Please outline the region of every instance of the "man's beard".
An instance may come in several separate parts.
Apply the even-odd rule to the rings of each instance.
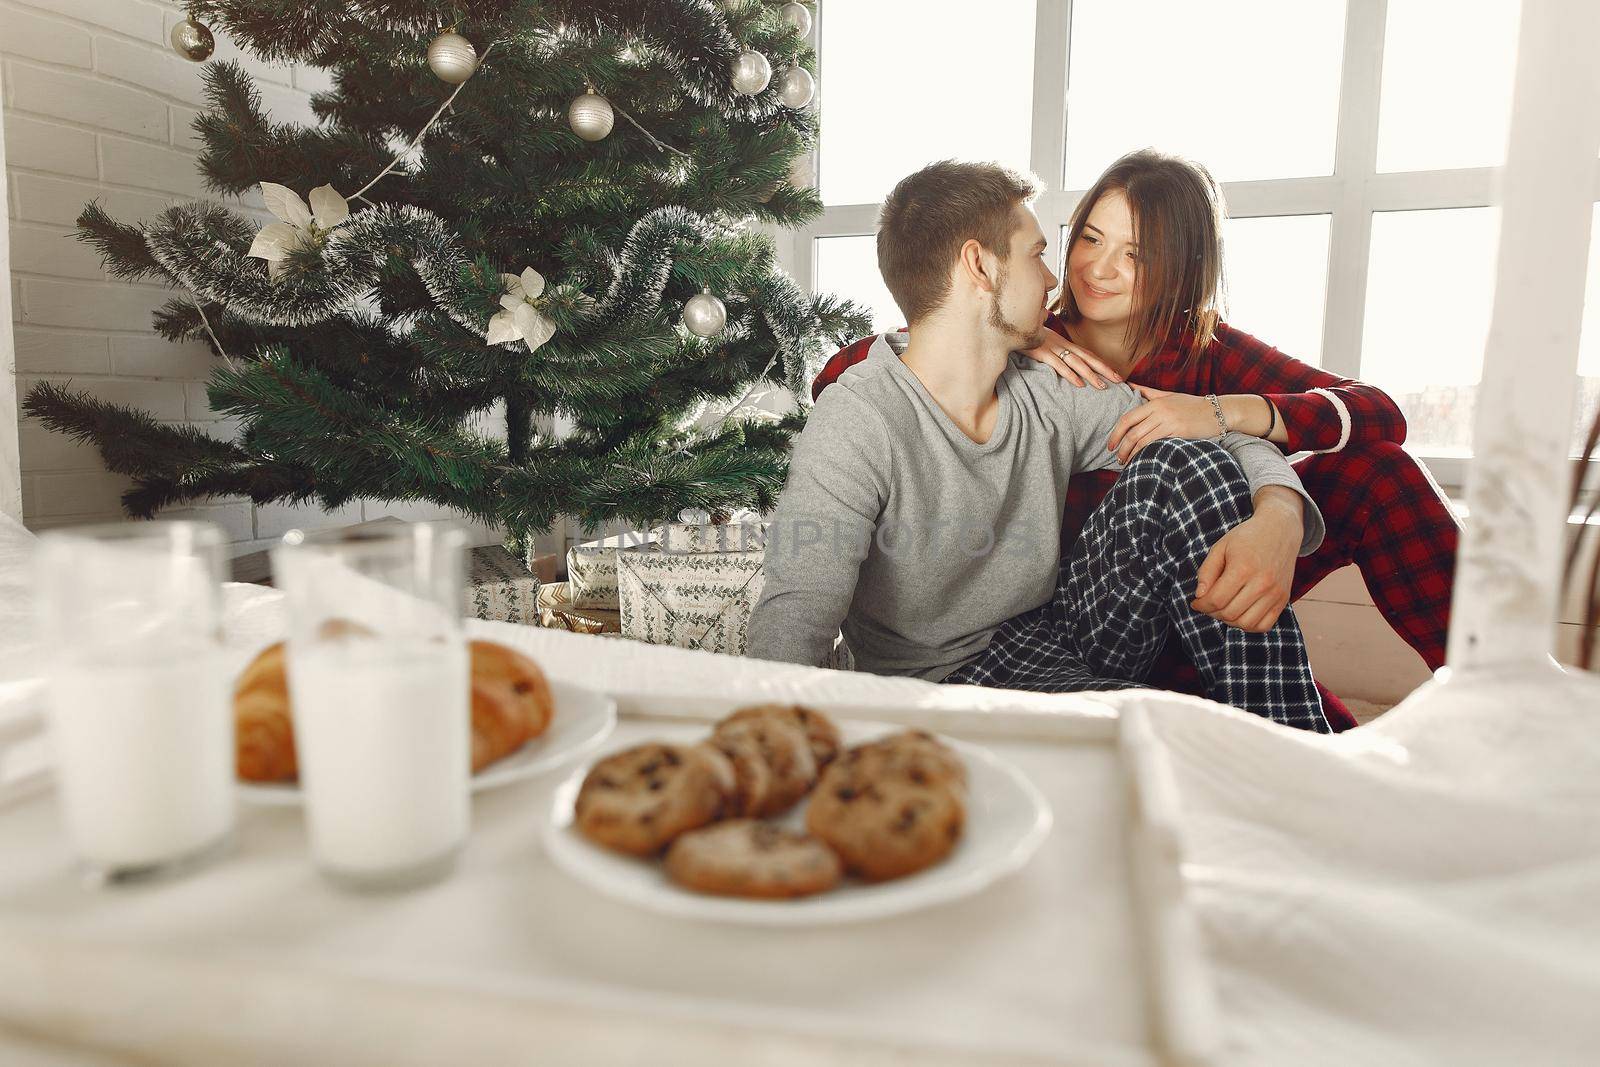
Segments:
[[[990,327],[1005,334],[1009,340],[1016,342],[1013,347],[1020,350],[1030,349],[1042,343],[1045,334],[1041,328],[1019,326],[1006,318],[1001,310],[1005,298],[1009,274],[1003,265],[999,270],[995,290],[989,310],[987,322]]]

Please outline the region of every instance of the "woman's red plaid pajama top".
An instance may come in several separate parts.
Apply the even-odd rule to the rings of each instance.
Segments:
[[[1296,600],[1335,569],[1355,562],[1383,618],[1435,670],[1444,662],[1459,528],[1440,490],[1423,468],[1402,448],[1407,424],[1395,401],[1378,388],[1310,366],[1224,323],[1207,349],[1191,361],[1183,357],[1182,337],[1136,367],[1128,380],[1159,389],[1196,395],[1259,394],[1273,401],[1289,435],[1285,453],[1312,452],[1293,465],[1321,511],[1328,531],[1321,548],[1297,562],[1292,598]],[[1063,525],[1063,551],[1075,541],[1088,517],[1117,478],[1117,472],[1076,474],[1069,485]],[[873,338],[867,337],[834,354],[812,385],[813,400],[849,366],[864,359]],[[1197,691],[1197,675],[1175,650],[1175,641],[1157,683],[1182,691]],[[1052,313],[1046,325],[1065,336],[1065,325]]]

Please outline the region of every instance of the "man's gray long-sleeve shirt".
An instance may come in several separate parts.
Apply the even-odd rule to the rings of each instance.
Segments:
[[[1015,353],[997,383],[998,413],[990,438],[980,445],[962,433],[901,359],[908,335],[879,336],[865,360],[848,370],[820,396],[795,444],[791,467],[768,537],[763,592],[749,625],[749,656],[817,666],[823,662],[841,626],[860,670],[939,680],[982,654],[1000,623],[1049,601],[1057,580],[1061,522],[1069,477],[1076,472],[1122,467],[1105,443],[1118,418],[1144,401],[1122,383],[1100,390],[1068,384],[1048,367]],[[1323,537],[1322,517],[1278,448],[1257,438],[1230,432],[1220,442],[1239,460],[1253,493],[1270,484],[1291,487],[1305,499],[1304,554],[1316,549]]]

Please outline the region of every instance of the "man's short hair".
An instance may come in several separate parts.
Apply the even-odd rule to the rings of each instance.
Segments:
[[[877,237],[877,256],[882,279],[912,326],[938,308],[949,294],[951,268],[963,244],[971,238],[1003,260],[1009,257],[1010,241],[1016,228],[1015,207],[1032,201],[1044,188],[1037,178],[994,163],[945,160],[931,164],[901,180],[883,203]]]

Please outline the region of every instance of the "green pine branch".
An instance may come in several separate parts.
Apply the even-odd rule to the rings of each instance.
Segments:
[[[782,108],[774,90],[744,98],[729,85],[729,64],[746,47],[815,71],[815,55],[780,15],[780,0],[585,0],[371,0],[355,6],[323,0],[192,0],[190,13],[263,59],[326,67],[332,87],[313,96],[314,127],[274,120],[241,63],[213,62],[201,69],[207,106],[195,123],[207,187],[231,198],[275,181],[304,197],[323,184],[349,195],[380,173],[452,92],[422,61],[429,39],[451,26],[490,54],[415,152],[349,205],[356,214],[332,232],[308,236],[272,279],[250,252],[261,222],[229,203],[184,203],[137,224],[86,206],[78,231],[118,277],[165,282],[179,291],[153,317],[158,333],[175,341],[202,338],[221,356],[208,388],[213,408],[229,416],[238,436],[226,442],[48,383],[30,392],[25,411],[99,448],[110,468],[135,478],[123,506],[133,515],[220,495],[332,505],[354,498],[432,501],[523,535],[569,513],[585,523],[653,523],[694,505],[716,511],[772,505],[786,472],[788,449],[805,416],[691,429],[765,384],[799,385],[827,351],[869,330],[869,316],[844,300],[806,294],[777,268],[772,242],[744,223],[800,224],[822,210],[816,192],[789,184],[790,164],[817,141],[817,113]],[[502,277],[530,266],[547,279],[537,307],[556,333],[533,351],[519,339],[490,346],[485,335],[506,291]],[[611,100],[618,119],[607,139],[587,143],[567,126],[567,105],[591,84]],[[691,336],[680,323],[682,304],[706,287],[724,300],[728,324],[714,339]],[[537,430],[560,418],[575,429],[563,440]],[[484,431],[487,413],[500,412],[505,434]]]

